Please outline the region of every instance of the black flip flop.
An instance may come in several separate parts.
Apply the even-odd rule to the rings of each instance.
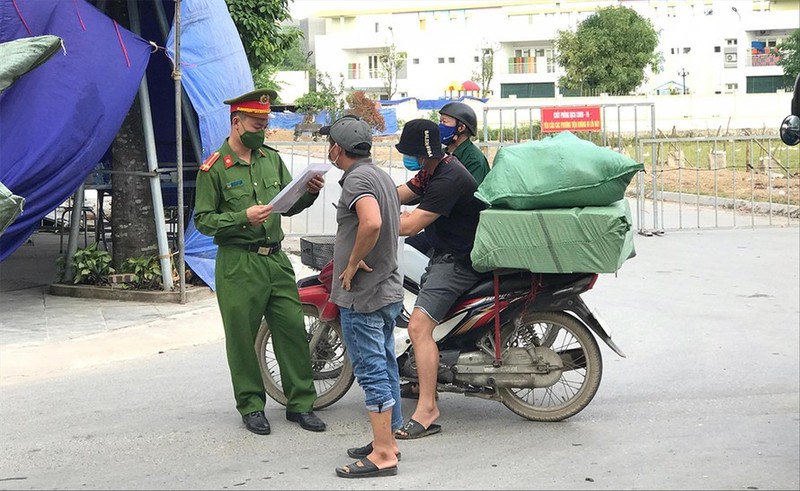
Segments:
[[[395,439],[407,440],[416,439],[435,434],[440,433],[442,429],[439,424],[432,423],[426,428],[420,423],[413,419],[411,419],[400,429],[395,432]]]
[[[393,476],[397,474],[397,465],[383,469],[379,469],[375,464],[365,457],[360,460],[341,468],[336,468],[335,471],[337,476],[345,478],[359,478],[376,477]],[[361,462],[361,466],[357,465]]]
[[[372,441],[366,445],[361,447],[348,448],[347,453],[349,457],[358,459],[365,458],[372,453],[374,449]],[[396,455],[399,462],[401,459],[401,452],[397,451]]]
[[[415,392],[413,388],[418,388],[418,384],[410,382],[401,385],[400,392],[401,398],[419,400],[419,391]],[[435,394],[435,399],[438,400],[438,391]]]

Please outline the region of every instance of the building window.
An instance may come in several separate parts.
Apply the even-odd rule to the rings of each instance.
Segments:
[[[531,49],[515,49],[513,58],[509,58],[509,73],[513,74],[532,73],[536,73],[536,69],[535,58],[531,56]]]
[[[379,31],[379,23],[376,22],[374,25],[375,31],[377,34]]]
[[[735,46],[738,44],[738,40],[734,38],[728,38],[730,39],[725,39],[726,45],[731,46]]]
[[[379,70],[379,64],[378,55],[369,55],[368,58],[368,78],[379,78],[378,74]]]
[[[448,57],[448,63],[455,63],[455,58],[453,57]]]
[[[683,54],[687,54],[690,53],[691,49],[691,47],[684,47],[683,50]]]
[[[444,62],[444,58],[443,57],[439,57],[438,59],[438,63],[441,64],[445,63]]]
[[[547,73],[555,73],[555,60],[554,53],[553,49],[546,49],[545,52],[547,67]]]
[[[721,47],[719,46],[715,46],[714,48],[714,52],[716,53],[720,53],[721,51]]]
[[[479,58],[478,56],[474,56],[474,62],[479,62]]]
[[[348,77],[346,78],[351,79],[359,79],[360,77],[360,64],[356,63],[350,63],[349,62],[347,71]]]
[[[413,58],[412,60],[412,64],[417,65],[419,64],[419,58]]]

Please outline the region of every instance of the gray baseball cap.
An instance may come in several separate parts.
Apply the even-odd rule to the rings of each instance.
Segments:
[[[356,155],[369,155],[372,144],[372,133],[371,129],[367,123],[356,116],[352,115],[345,115],[330,125],[322,127],[319,132],[322,135],[329,135],[331,139],[345,150]]]

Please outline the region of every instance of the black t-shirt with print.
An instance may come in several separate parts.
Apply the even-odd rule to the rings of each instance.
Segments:
[[[485,204],[473,196],[478,186],[475,179],[457,158],[447,155],[437,166],[432,175],[423,169],[407,183],[408,187],[422,198],[417,208],[442,215],[424,229],[429,234],[436,253],[449,253],[463,259],[468,257],[473,245],[479,217],[479,212],[486,208]]]

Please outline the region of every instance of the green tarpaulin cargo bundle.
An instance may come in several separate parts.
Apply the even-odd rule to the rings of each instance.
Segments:
[[[599,206],[533,210],[488,209],[481,212],[479,223],[471,256],[473,267],[478,271],[483,272],[499,268],[525,269],[540,273],[575,273],[579,272],[614,273],[621,267],[624,261],[635,255],[630,210],[627,200],[623,199],[609,206]]]
[[[504,147],[498,151],[491,170],[474,195],[491,206],[481,213],[471,258],[475,269],[479,271],[506,268],[524,269],[540,273],[571,273],[580,272],[615,273],[627,259],[635,256],[630,208],[624,194],[633,176],[644,166],[621,154],[579,138],[567,131],[550,138]]]

